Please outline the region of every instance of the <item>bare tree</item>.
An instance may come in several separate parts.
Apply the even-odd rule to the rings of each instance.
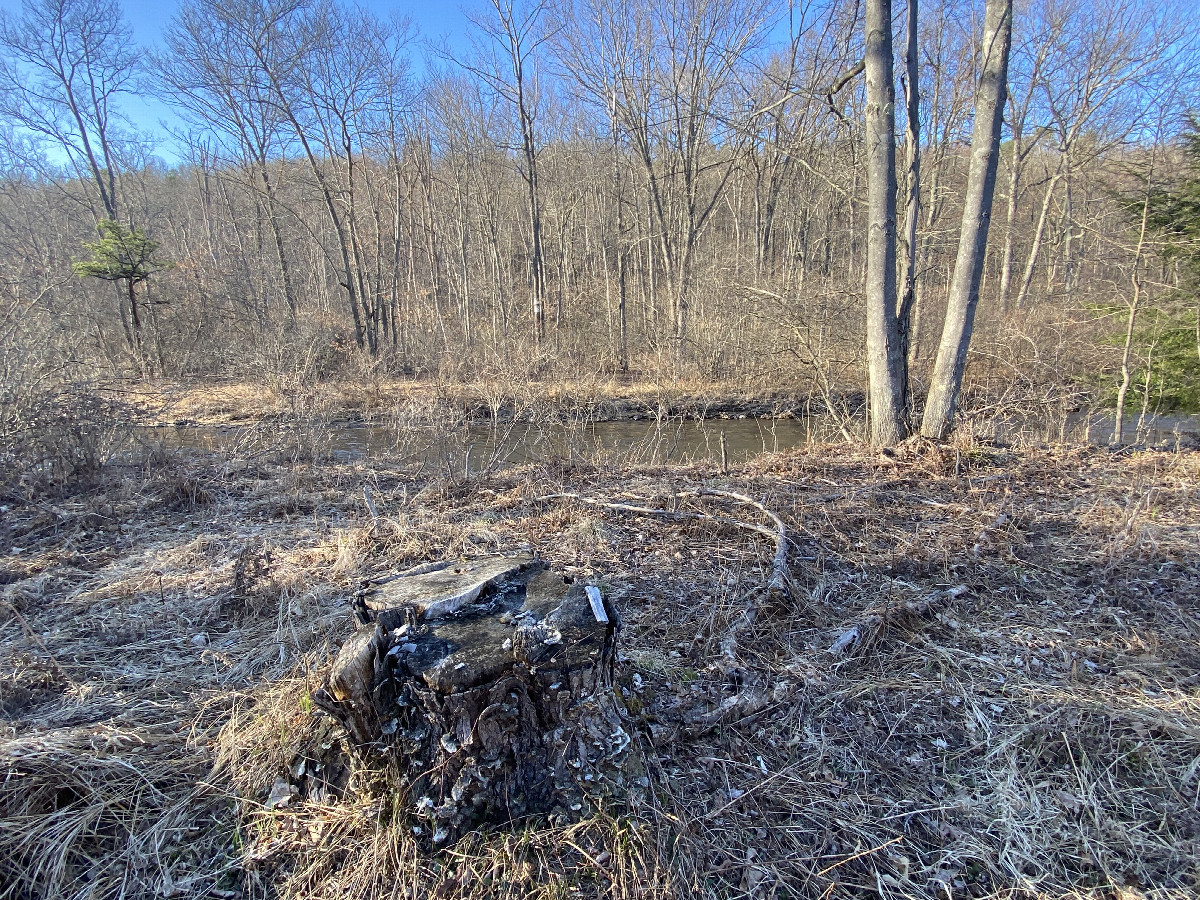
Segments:
[[[157,61],[163,95],[192,120],[192,124],[215,137],[213,149],[220,148],[225,159],[252,167],[263,195],[290,324],[295,327],[298,305],[285,248],[281,206],[271,172],[275,159],[286,151],[288,144],[284,130],[285,122],[274,101],[272,87],[243,40],[237,40],[236,25],[226,17],[224,6],[217,0],[191,0],[180,9],[164,37],[169,52]]]
[[[904,356],[897,318],[896,247],[896,177],[891,0],[868,0],[865,9],[866,44],[864,57],[867,88],[867,105],[865,135],[868,195],[866,297],[867,345],[870,438],[874,446],[891,446],[906,437],[904,410]]]
[[[1013,0],[987,0],[981,47],[982,64],[979,85],[977,89],[969,171],[958,250],[948,299],[946,317],[922,424],[922,433],[927,437],[943,439],[951,428],[973,328],[990,222],[1007,88],[1007,74],[1011,43]]]
[[[84,184],[90,184],[95,192],[86,194],[94,224],[120,220],[120,174],[133,144],[116,107],[118,98],[132,91],[139,67],[130,32],[115,0],[23,0],[20,18],[0,12],[0,115],[34,138],[22,146],[28,150],[46,144],[65,156],[68,170]],[[137,305],[126,305],[123,293],[117,292],[117,304],[126,344],[141,367],[142,323]],[[23,154],[23,162],[36,166],[54,184],[54,173],[46,164],[46,157],[36,152]]]
[[[375,167],[368,153],[388,141],[380,141],[393,115],[385,98],[403,92],[404,46],[407,41],[407,24],[402,21],[385,22],[366,11],[323,2],[306,14],[293,38],[296,66],[288,83],[286,70],[276,77],[277,97],[285,106],[306,155],[338,238],[347,278],[345,285],[354,302],[356,333],[372,355],[379,353],[386,337],[385,300],[382,239],[384,230],[380,202],[370,196]],[[321,155],[337,163],[326,167]]]
[[[1182,8],[1124,0],[1096,4],[1079,0],[1042,0],[1031,12],[1040,33],[1033,45],[1036,64],[1029,76],[1036,89],[1031,108],[1054,151],[1043,200],[1017,293],[1016,307],[1026,304],[1061,185],[1061,242],[1064,286],[1074,287],[1078,266],[1079,223],[1077,219],[1076,184],[1080,171],[1152,123],[1166,97],[1173,94],[1180,79],[1190,77],[1182,62],[1195,52],[1194,30]]]
[[[121,119],[115,107],[116,98],[132,91],[138,68],[130,33],[115,0],[23,0],[21,18],[0,13],[0,113],[65,154],[73,174],[95,186],[101,207],[94,219],[118,219],[120,155],[127,137],[121,130]]]
[[[1030,7],[1023,4],[1021,8],[1014,8],[1014,33],[1021,33],[1021,40],[1013,46],[1010,56],[1008,103],[1008,124],[1011,131],[1011,151],[1008,159],[1009,169],[1004,243],[1001,260],[999,303],[1002,310],[1007,310],[1011,294],[1012,270],[1016,240],[1016,218],[1025,186],[1023,176],[1033,154],[1040,149],[1047,126],[1030,122],[1052,43],[1048,38],[1045,20],[1036,16]],[[1053,192],[1051,188],[1047,193],[1047,203]]]
[[[1126,397],[1132,381],[1131,359],[1136,325],[1144,291],[1142,267],[1153,189],[1153,160],[1146,174],[1145,194],[1142,206],[1138,237],[1132,260],[1130,279],[1133,294],[1128,302],[1129,309],[1125,334],[1120,372],[1121,376],[1116,401],[1113,444],[1122,445]]]
[[[909,312],[907,337],[913,366],[922,358],[923,321],[933,299],[948,286],[951,265],[947,261],[948,229],[942,226],[947,208],[953,208],[957,193],[959,172],[959,148],[969,115],[975,78],[975,39],[957,14],[958,9],[948,4],[926,4],[918,37],[922,60],[919,73],[922,129],[924,133],[921,163],[923,222],[919,225],[916,242],[913,303]]]
[[[540,0],[520,6],[513,0],[491,0],[491,10],[471,19],[486,40],[478,49],[479,60],[475,63],[459,63],[482,80],[512,107],[519,137],[520,170],[526,189],[526,212],[530,230],[529,269],[531,300],[532,331],[535,342],[540,344],[545,334],[545,306],[547,291],[543,238],[542,198],[539,183],[538,159],[540,150],[539,113],[542,101],[539,66],[539,50],[548,38],[546,24],[547,2]]]
[[[688,336],[692,283],[698,243],[738,166],[750,133],[744,122],[747,109],[735,110],[733,89],[766,24],[767,9],[760,0],[702,0],[660,5],[589,0],[572,12],[572,37],[563,63],[586,87],[600,88],[593,98],[601,110],[613,103],[644,182],[646,208],[669,291],[676,361],[681,365]],[[594,47],[598,52],[588,59],[578,50]]]
[[[910,403],[909,366],[912,320],[916,297],[917,232],[920,209],[920,121],[918,0],[906,0],[906,34],[905,73],[901,80],[905,92],[906,110],[905,146],[906,150],[906,197],[904,226],[901,241],[901,282],[897,324],[901,346],[900,351],[904,361],[902,365],[902,392],[907,412]]]

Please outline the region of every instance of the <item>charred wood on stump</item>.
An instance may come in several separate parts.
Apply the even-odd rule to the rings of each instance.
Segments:
[[[462,831],[483,822],[506,822],[541,813],[566,821],[590,811],[596,802],[620,802],[648,782],[613,690],[618,616],[596,589],[555,573],[528,556],[487,558],[430,565],[366,586],[355,602],[361,626],[343,646],[314,702],[344,725],[352,747],[363,761],[392,775],[405,794],[410,813],[419,820],[415,831],[436,846],[445,844]]]

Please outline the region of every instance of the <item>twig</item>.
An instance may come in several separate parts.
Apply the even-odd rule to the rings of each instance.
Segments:
[[[56,671],[71,687],[78,688],[78,684],[71,678],[17,608],[5,598],[0,598],[0,602],[9,609],[27,633],[28,637],[38,645],[46,655]]]
[[[885,848],[902,840],[899,836],[873,848],[861,851],[840,861],[829,866],[817,873],[817,877],[822,877],[834,869],[860,858],[873,854]]]
[[[556,493],[534,498],[538,501],[546,501],[558,499],[570,499],[601,508],[647,515],[653,515],[673,519],[693,519],[711,521],[734,526],[775,538],[776,532],[766,527],[723,516],[695,511],[681,511],[641,506],[620,502],[599,500],[574,493]],[[699,492],[672,495],[676,498],[697,496]]]
[[[786,579],[786,554],[788,542],[787,529],[781,518],[762,504],[742,494],[711,489],[702,489],[697,491],[685,492],[672,495],[676,499],[706,496],[723,497],[754,506],[770,518],[776,527],[772,529],[765,526],[728,517],[696,511],[682,511],[656,508],[586,497],[576,493],[558,493],[540,496],[537,500],[571,499],[597,507],[618,511],[660,516],[673,519],[694,519],[717,522],[752,531],[772,538],[775,542],[775,553],[773,558],[772,573],[767,585],[767,591],[787,592]]]
[[[364,485],[363,490],[363,495],[366,506],[373,520],[373,529],[379,527],[379,518],[373,498],[372,492],[369,486]]]
[[[787,592],[787,579],[786,556],[788,541],[786,525],[778,515],[761,503],[745,495],[734,492],[714,489],[702,489],[694,493],[701,496],[714,496],[728,498],[755,507],[770,519],[775,526],[776,551],[773,559],[772,574],[767,586],[768,591]],[[688,496],[688,494],[682,494],[678,496]]]

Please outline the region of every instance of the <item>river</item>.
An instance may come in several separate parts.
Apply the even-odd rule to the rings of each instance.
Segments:
[[[553,461],[628,464],[653,464],[706,462],[737,465],[756,455],[845,439],[842,430],[832,416],[777,418],[682,419],[536,424],[520,423],[478,424],[444,427],[433,425],[390,426],[360,423],[316,423],[307,421],[279,424],[204,426],[161,426],[139,430],[139,443],[148,448],[209,452],[232,457],[273,453],[318,452],[345,461],[380,459],[412,463],[415,467],[467,474],[531,462]],[[1015,443],[1066,440],[1105,444],[1111,439],[1112,419],[1095,418],[1089,423],[1081,418],[1066,427],[1044,424],[1012,426],[998,437]],[[1137,418],[1132,417],[1126,427],[1127,440],[1153,446],[1175,447],[1176,439],[1194,444],[1200,440],[1200,415],[1150,419],[1137,438]],[[859,423],[850,423],[851,432],[862,429]]]

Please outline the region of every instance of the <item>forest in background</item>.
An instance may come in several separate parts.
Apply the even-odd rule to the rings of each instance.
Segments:
[[[338,0],[184,0],[156,54],[134,46],[117,0],[28,0],[0,26],[0,333],[5,417],[17,423],[73,384],[72,403],[99,379],[240,380],[283,391],[299,383],[333,379],[348,385],[398,376],[461,382],[497,375],[517,383],[608,377],[791,391],[836,406],[863,393],[866,188],[864,141],[863,27],[860,3],[697,0],[673,4],[587,0],[481,4],[472,19],[471,51],[457,54],[424,42],[401,17],[385,20]],[[1200,335],[1185,259],[1167,224],[1137,231],[1142,197],[1195,177],[1185,139],[1197,65],[1196,23],[1183,7],[1130,1],[1036,0],[1016,4],[1001,161],[966,386],[990,404],[1072,408],[1113,397],[1134,296],[1143,310],[1128,338],[1130,408],[1196,408]],[[924,3],[918,24],[921,178],[910,360],[918,399],[932,367],[957,246],[980,54],[982,4]],[[168,134],[124,114],[130,94],[154,93],[185,123]],[[132,264],[132,278],[104,267],[105,245]],[[906,154],[903,102],[896,100],[898,156]],[[183,161],[167,166],[154,153],[168,141]],[[897,53],[898,99],[909,88]]]

